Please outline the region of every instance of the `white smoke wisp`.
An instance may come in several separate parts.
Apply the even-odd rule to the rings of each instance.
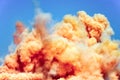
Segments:
[[[0,65],[2,65],[4,61],[4,59],[2,58],[0,58]]]

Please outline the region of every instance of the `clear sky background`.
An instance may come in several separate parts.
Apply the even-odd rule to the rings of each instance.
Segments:
[[[45,12],[48,12],[52,14],[52,16],[53,20],[58,21],[62,20],[62,19],[65,14],[69,14],[76,15],[76,14],[79,10],[83,10],[87,12],[88,14],[92,16],[95,13],[101,13],[105,15],[108,19],[110,21],[111,25],[112,26],[115,33],[115,35],[111,38],[116,39],[120,39],[120,0],[37,0],[40,8]],[[33,0],[0,0],[0,57],[4,57],[7,53],[8,55],[8,47],[13,41],[13,34],[15,30],[15,25],[16,21],[22,21],[26,26],[30,27],[31,25],[31,20],[32,22],[35,15],[35,6],[33,2]]]

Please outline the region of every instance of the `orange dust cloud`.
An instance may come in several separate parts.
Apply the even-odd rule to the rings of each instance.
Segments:
[[[30,31],[26,28],[22,22],[18,21],[16,24],[16,31],[14,34],[14,44],[17,45],[17,46],[14,52],[9,54],[6,56],[3,64],[0,68],[0,80],[120,80],[120,51],[118,43],[116,41],[112,41],[110,38],[113,33],[113,31],[111,27],[109,22],[105,16],[101,14],[96,14],[92,17],[87,14],[87,13],[83,11],[79,11],[76,16],[69,15],[65,15],[62,21],[55,24],[53,32],[50,34],[48,34],[48,30],[46,29],[46,25],[49,19],[50,19],[50,15],[46,14],[39,14],[36,18],[33,26],[34,26],[32,30]],[[45,16],[47,15],[48,17]]]

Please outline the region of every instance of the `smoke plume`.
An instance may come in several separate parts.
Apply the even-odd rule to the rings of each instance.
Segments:
[[[82,11],[79,11],[76,16],[69,15],[65,15],[62,21],[61,21],[57,23],[53,26],[54,28],[53,32],[49,34],[47,27],[46,29],[47,24],[51,19],[51,15],[48,13],[44,13],[40,10],[35,18],[32,31],[28,30],[22,22],[18,21],[16,24],[16,31],[14,34],[14,44],[16,45],[16,49],[10,54],[6,56],[3,64],[0,68],[0,80],[53,80],[119,80],[120,78],[120,51],[118,42],[114,40],[114,41],[111,40],[111,36],[114,33],[107,18],[104,15],[100,14],[96,14],[93,16],[89,16],[86,12]]]

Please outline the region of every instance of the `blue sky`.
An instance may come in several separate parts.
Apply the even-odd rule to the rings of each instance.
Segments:
[[[120,0],[37,0],[40,8],[45,12],[48,12],[52,14],[53,20],[58,21],[62,20],[62,19],[65,14],[69,14],[76,15],[77,11],[83,10],[87,12],[88,14],[92,16],[95,13],[101,13],[105,15],[108,19],[110,22],[112,27],[115,32],[115,36],[113,36],[113,39],[120,39],[120,20]],[[13,39],[13,34],[15,30],[15,25],[16,21],[22,21],[26,26],[30,27],[31,25],[31,20],[32,22],[35,15],[35,5],[33,4],[33,0],[0,0],[0,57],[2,57],[8,54],[8,46],[12,43]]]

